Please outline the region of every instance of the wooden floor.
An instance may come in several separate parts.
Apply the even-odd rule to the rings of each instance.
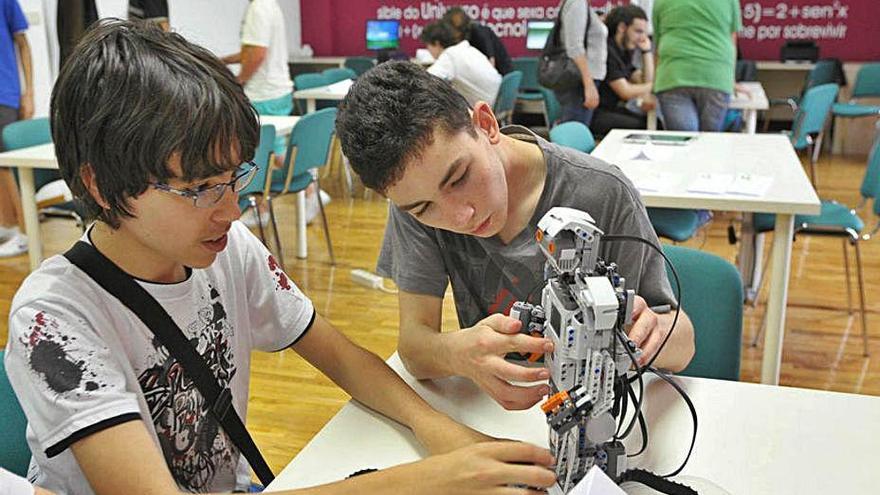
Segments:
[[[781,379],[783,385],[880,395],[880,302],[880,240],[864,242],[862,255],[867,287],[869,330],[872,358],[862,357],[858,318],[847,313],[841,241],[836,239],[802,237],[794,245]],[[295,204],[292,196],[278,201],[287,270],[293,279],[313,300],[318,311],[352,339],[386,359],[396,349],[398,316],[395,296],[352,284],[349,272],[355,268],[373,269],[380,246],[387,208],[386,202],[374,195],[372,199],[344,199],[333,176],[322,183],[335,199],[327,208],[338,265],[331,267],[319,221],[308,228],[310,255],[307,260],[296,260],[294,233]],[[291,351],[271,355],[254,353],[251,392],[248,424],[274,471],[278,473],[349,398]],[[858,188],[864,169],[865,157],[823,159],[820,164],[820,197],[837,199],[851,206],[859,203]],[[28,272],[27,256],[0,261],[0,344],[6,344],[8,307],[14,292]],[[756,308],[746,307],[742,365],[742,380],[759,381],[762,348],[748,345],[760,325],[764,311],[765,289]],[[727,242],[726,228],[737,215],[720,213],[711,224],[686,245],[711,251],[733,261],[736,249]],[[80,233],[68,220],[48,220],[42,224],[47,256],[63,251]],[[444,312],[444,328],[455,328],[454,309],[448,300]],[[875,223],[875,217],[866,210],[861,214],[871,228]]]

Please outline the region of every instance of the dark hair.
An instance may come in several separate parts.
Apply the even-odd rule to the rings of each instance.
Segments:
[[[631,26],[635,19],[641,19],[647,21],[647,16],[644,10],[639,6],[632,4],[616,7],[609,12],[605,19],[605,23],[608,28],[609,36],[614,37],[617,31],[618,25],[622,22],[627,27]]]
[[[237,81],[221,61],[207,50],[188,42],[178,34],[166,33],[151,23],[114,20],[97,22],[84,36],[64,65],[52,93],[50,109],[52,134],[61,173],[75,197],[82,201],[87,219],[97,218],[118,229],[120,217],[133,217],[128,201],[144,192],[152,181],[164,182],[173,177],[167,166],[172,155],[179,155],[185,181],[211,177],[232,169],[253,157],[259,138],[259,129],[255,113]],[[81,179],[81,168],[86,165],[92,167],[98,190],[108,205],[108,209],[101,208]]]
[[[472,28],[472,20],[461,6],[455,6],[447,9],[442,18],[442,21],[447,23],[453,28],[456,39],[459,41],[469,38],[470,32]]]
[[[436,131],[452,134],[465,129],[472,137],[477,135],[471,120],[467,100],[446,81],[430,74],[415,64],[403,61],[393,61],[378,65],[357,79],[340,105],[336,123],[336,131],[345,155],[365,186],[384,194],[386,190],[400,179],[408,161],[419,156],[432,141]]]
[[[426,25],[419,39],[426,44],[432,44],[439,43],[442,47],[447,48],[456,44],[460,41],[456,39],[457,32],[449,23],[442,21],[437,21]]]

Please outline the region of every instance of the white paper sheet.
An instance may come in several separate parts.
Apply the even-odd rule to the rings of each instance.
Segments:
[[[770,176],[766,176],[747,173],[741,173],[736,176],[735,180],[731,183],[726,192],[733,194],[761,197],[766,194],[773,182],[774,178]]]
[[[699,173],[689,184],[687,190],[688,192],[708,194],[722,194],[727,191],[734,179],[732,174]]]

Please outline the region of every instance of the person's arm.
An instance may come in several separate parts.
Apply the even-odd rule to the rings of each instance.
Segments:
[[[586,2],[580,1],[570,1],[565,3],[561,12],[563,27],[563,43],[566,50],[566,54],[574,63],[580,72],[584,91],[584,107],[594,109],[599,105],[599,95],[589,68],[584,46],[588,19],[590,12]]]
[[[651,92],[653,83],[633,83],[624,78],[619,78],[608,82],[609,86],[621,100],[628,100],[644,96]]]
[[[22,90],[19,114],[20,119],[24,120],[29,119],[33,116],[34,110],[33,80],[32,61],[30,48],[25,32],[19,32],[14,35],[14,41],[22,68],[24,83]]]
[[[268,49],[263,46],[247,45],[243,45],[240,54],[240,59],[241,69],[237,77],[239,83],[243,85],[247,83],[256,72],[265,60]]]
[[[633,325],[628,334],[630,338],[642,349],[642,355],[639,362],[640,366],[645,364],[658,352],[660,344],[670,331],[675,314],[674,310],[662,314],[658,314],[651,310],[643,298],[637,295],[633,310]],[[675,372],[679,372],[685,368],[693,357],[695,351],[694,340],[694,329],[692,323],[686,313],[682,310],[673,332],[662,351],[654,362],[654,367]]]
[[[241,51],[236,53],[232,54],[222,57],[221,60],[224,64],[237,64],[241,63]]]
[[[544,368],[529,368],[506,361],[503,357],[509,352],[532,353],[544,353],[553,349],[549,339],[532,337],[518,332],[521,325],[519,321],[501,314],[491,315],[472,327],[450,332],[441,332],[442,308],[442,298],[412,293],[400,290],[399,295],[400,327],[399,346],[400,357],[409,372],[420,379],[460,376],[468,377],[506,409],[516,410],[529,408],[543,398],[548,392],[547,384],[527,386],[512,385],[509,381],[530,382],[545,380],[549,377]]]

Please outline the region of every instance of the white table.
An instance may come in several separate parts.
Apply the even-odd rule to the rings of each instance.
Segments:
[[[682,475],[706,479],[734,494],[765,494],[876,493],[880,453],[875,444],[880,435],[880,398],[875,397],[735,382],[677,377],[695,404],[699,422],[696,446]],[[301,488],[339,480],[363,468],[383,468],[418,460],[426,455],[408,429],[351,401],[306,446],[278,476],[266,491]],[[467,379],[455,378],[419,382],[406,372],[396,354],[387,361],[430,404],[454,418],[492,436],[522,440],[547,447],[547,425],[539,407],[517,412],[505,411]],[[692,419],[685,405],[669,386],[657,379],[647,379],[645,407],[650,443],[645,453],[631,460],[631,467],[641,467],[659,473],[671,471],[684,459],[691,437]],[[641,441],[637,427],[625,443],[629,452],[636,452]]]
[[[33,169],[57,169],[58,165],[53,144],[49,143],[0,153],[0,167],[14,167],[18,169],[20,191],[23,217],[28,238],[28,249],[30,269],[35,270],[42,260],[42,244],[38,213],[35,195],[35,187]],[[260,121],[264,124],[273,124],[276,128],[276,134],[281,136],[288,135],[299,118],[295,116],[261,116]]]
[[[684,146],[663,146],[673,151],[668,161],[648,162],[625,161],[621,156],[624,136],[637,131],[616,129],[611,131],[591,154],[617,166],[635,182],[649,170],[659,169],[676,179],[663,191],[641,191],[641,196],[646,206],[654,207],[776,213],[776,221],[772,256],[765,342],[761,379],[763,383],[777,384],[779,377],[793,232],[793,220],[795,214],[819,214],[820,201],[809,181],[796,154],[787,137],[782,135],[766,134],[655,132],[661,134],[698,136],[695,140]],[[688,186],[700,173],[769,175],[774,178],[769,190],[761,197],[728,194],[709,194],[688,192]]]
[[[757,120],[757,112],[769,109],[769,101],[761,82],[742,82],[737,85],[747,91],[743,92],[737,92],[733,94],[727,108],[734,110],[742,110],[745,123],[743,127],[743,132],[753,134],[756,132]],[[651,110],[648,114],[647,121],[647,126],[649,130],[657,130],[657,115],[655,110]]]
[[[344,80],[329,85],[306,89],[294,91],[293,96],[296,99],[304,99],[307,103],[307,114],[316,111],[316,100],[330,100],[339,101],[345,98],[352,84],[352,80]]]

